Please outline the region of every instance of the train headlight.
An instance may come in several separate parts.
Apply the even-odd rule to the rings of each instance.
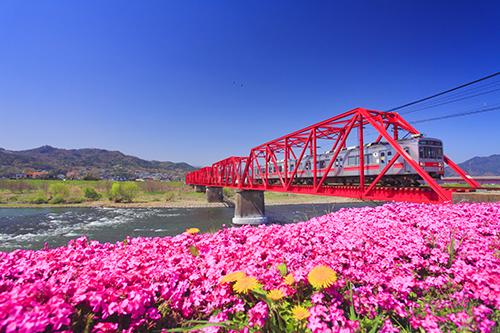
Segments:
[[[420,166],[423,167],[425,166],[425,162],[420,162]]]

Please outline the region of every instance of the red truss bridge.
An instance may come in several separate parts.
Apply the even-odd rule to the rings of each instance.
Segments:
[[[211,187],[229,187],[241,190],[270,191],[388,201],[402,201],[420,203],[443,203],[451,201],[453,193],[459,191],[473,191],[481,186],[443,153],[443,142],[438,139],[425,137],[414,128],[398,114],[393,112],[384,112],[357,108],[350,111],[284,136],[251,149],[248,157],[230,157],[188,174],[185,179],[187,184]],[[443,176],[446,164],[471,186],[463,189],[441,187],[437,181]],[[365,131],[374,129],[379,135],[375,142],[365,143],[364,136]],[[356,146],[346,147],[347,138],[355,139]],[[399,133],[405,133],[407,137],[399,138]]]

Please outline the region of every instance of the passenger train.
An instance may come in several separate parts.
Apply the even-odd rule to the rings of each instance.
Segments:
[[[443,146],[441,139],[426,138],[419,135],[415,135],[408,139],[395,140],[433,179],[440,180],[444,173]],[[360,153],[359,146],[342,148],[325,180],[325,184],[341,184],[345,185],[360,184],[360,163],[359,159]],[[364,152],[365,183],[371,183],[392,159],[396,154],[395,149],[387,142],[364,144]],[[378,183],[383,186],[420,186],[421,176],[400,156],[388,170]],[[303,156],[294,179],[293,184],[313,184],[314,161],[313,156]],[[277,162],[277,168],[273,162],[267,163],[268,171],[268,184],[276,184],[280,183],[279,172],[283,175],[285,168],[285,160]],[[320,180],[326,171],[331,160],[334,156],[333,150],[317,155],[317,176]],[[265,177],[265,166],[260,166],[261,171],[257,165],[253,170],[254,178],[262,184],[261,174]],[[298,160],[288,159],[287,164],[288,177],[292,176]]]

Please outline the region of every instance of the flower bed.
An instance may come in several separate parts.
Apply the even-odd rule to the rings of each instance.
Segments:
[[[500,204],[419,205],[413,204],[388,204],[374,208],[348,209],[292,225],[227,228],[214,234],[198,234],[194,228],[176,237],[127,239],[117,244],[100,244],[83,237],[70,242],[67,247],[29,251],[0,252],[0,332],[32,332],[55,331],[94,332],[141,332],[184,327],[188,330],[203,327],[203,331],[277,331],[350,332],[361,331],[406,332],[423,330],[430,332],[470,330],[485,332],[497,330],[500,317]]]

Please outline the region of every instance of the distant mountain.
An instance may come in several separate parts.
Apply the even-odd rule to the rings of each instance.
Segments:
[[[500,176],[500,154],[496,154],[488,157],[475,157],[468,160],[462,163],[458,164],[458,166],[471,176]],[[449,167],[445,167],[445,177],[455,177],[459,175]]]
[[[186,163],[180,163],[153,161],[144,160],[137,157],[126,155],[118,151],[110,151],[102,149],[61,149],[48,146],[43,146],[34,149],[19,151],[13,151],[0,148],[0,176],[5,176],[14,174],[45,170],[51,173],[65,173],[75,170],[84,170],[93,171],[93,173],[101,173],[105,172],[112,173],[133,174],[136,172],[151,173],[149,174],[159,173],[179,175],[187,173],[196,170],[196,168]]]

